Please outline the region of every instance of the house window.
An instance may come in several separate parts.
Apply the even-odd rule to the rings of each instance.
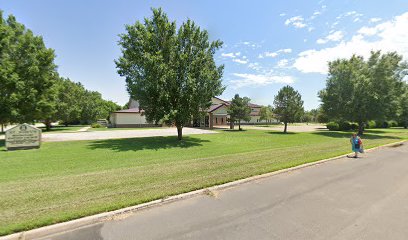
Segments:
[[[216,124],[218,124],[217,117],[216,119]]]
[[[223,122],[224,118],[221,118],[221,124],[225,123],[224,122],[224,120]]]

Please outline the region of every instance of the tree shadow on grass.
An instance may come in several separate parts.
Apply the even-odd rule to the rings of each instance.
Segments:
[[[290,135],[299,134],[296,132],[288,132],[284,133],[283,131],[271,131],[266,133],[269,133],[267,134],[280,135]]]
[[[244,132],[248,130],[244,129],[240,130],[236,129],[225,129],[221,131],[228,132]]]
[[[98,140],[90,142],[87,147],[91,149],[110,149],[114,151],[132,151],[151,150],[155,150],[177,148],[188,148],[198,146],[202,146],[202,144],[206,142],[210,142],[209,140],[205,140],[198,138],[187,136],[183,137],[183,140],[179,141],[176,136],[164,136],[162,137],[156,137],[136,138],[118,139],[114,139]]]
[[[320,135],[322,136],[336,138],[350,138],[352,133],[353,133],[352,131],[348,132],[343,132],[325,131],[318,131],[316,132],[312,132],[312,134]],[[392,136],[387,136],[369,133],[367,132],[366,132],[360,137],[363,139],[400,139],[400,138]]]
[[[405,130],[406,132],[406,129],[402,128],[387,128],[389,129],[388,131],[379,129],[373,129],[365,130],[365,132],[370,133],[394,133],[396,132],[391,130],[403,131]]]

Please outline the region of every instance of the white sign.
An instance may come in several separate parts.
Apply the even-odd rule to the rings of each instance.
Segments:
[[[5,136],[6,149],[9,150],[18,149],[40,148],[41,138],[41,129],[39,129],[28,124],[24,123],[16,126],[6,131]]]

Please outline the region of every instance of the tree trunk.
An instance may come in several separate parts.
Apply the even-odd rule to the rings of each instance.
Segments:
[[[234,121],[232,120],[230,120],[230,129],[233,130],[234,128]]]
[[[239,131],[243,130],[241,129],[240,120],[238,120],[239,126]]]
[[[363,122],[359,122],[358,136],[359,135],[363,135],[364,129],[364,123]]]
[[[284,126],[285,124],[284,129],[284,133],[287,133],[287,122],[284,122]]]
[[[46,131],[50,131],[51,127],[51,121],[50,120],[46,120],[45,123],[46,127]]]
[[[181,126],[177,126],[177,128],[178,140],[182,140],[182,127]]]
[[[1,124],[1,131],[3,134],[4,130],[4,124]]]

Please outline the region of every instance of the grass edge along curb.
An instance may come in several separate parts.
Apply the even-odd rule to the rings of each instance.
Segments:
[[[111,220],[121,215],[126,214],[167,204],[180,200],[191,198],[198,195],[208,194],[209,192],[226,189],[266,178],[276,175],[281,174],[308,167],[321,164],[330,161],[342,158],[349,154],[344,154],[334,157],[320,160],[284,169],[250,177],[218,185],[168,197],[120,209],[89,216],[65,222],[59,223],[30,230],[16,233],[0,237],[0,240],[19,240],[41,238],[46,237],[50,237],[59,233],[73,230],[79,228]],[[408,141],[405,140],[395,142],[382,145],[367,149],[366,152],[369,152],[386,147],[400,145]]]

